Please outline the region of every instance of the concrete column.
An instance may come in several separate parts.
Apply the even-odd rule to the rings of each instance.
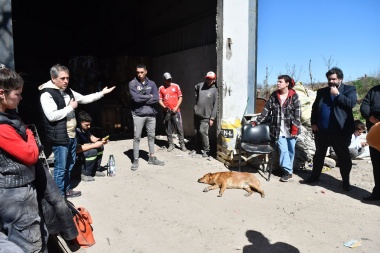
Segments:
[[[12,20],[12,13],[11,0],[0,0],[0,63],[4,64],[9,69],[15,70],[14,55],[13,37]]]

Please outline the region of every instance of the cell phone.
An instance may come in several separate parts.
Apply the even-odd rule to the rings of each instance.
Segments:
[[[103,141],[107,141],[109,139],[109,135],[107,136],[102,139]]]

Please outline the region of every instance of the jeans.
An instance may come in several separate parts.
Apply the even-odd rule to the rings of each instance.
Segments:
[[[139,157],[139,149],[142,131],[142,130],[144,126],[145,125],[147,132],[148,142],[149,152],[150,154],[154,154],[154,144],[155,134],[156,120],[155,116],[139,116],[133,115],[134,130],[133,151],[134,159],[140,158]]]
[[[70,174],[74,166],[76,160],[76,156],[77,138],[70,138],[69,144],[65,145],[55,145],[52,147],[54,154],[55,161],[54,166],[54,179],[62,195],[64,196],[66,192],[70,189]]]
[[[35,187],[31,184],[29,184],[24,186],[15,188],[0,188],[0,219],[2,224],[5,231],[8,237],[8,240],[16,244],[25,252],[41,252],[43,245],[44,247],[41,232],[41,228],[43,228],[43,224],[39,215],[39,212]]]
[[[279,163],[282,169],[288,174],[292,174],[293,172],[293,165],[295,154],[295,146],[297,138],[291,137],[290,138],[280,137],[277,144],[279,149]]]

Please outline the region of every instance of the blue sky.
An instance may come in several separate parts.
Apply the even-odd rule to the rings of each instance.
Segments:
[[[262,85],[265,79],[267,66],[269,71],[268,84],[276,84],[278,74],[286,74],[287,68],[291,69],[294,64],[297,70],[294,78],[305,83],[310,83],[309,70],[309,63],[311,59],[311,66],[314,82],[326,82],[325,74],[328,68],[324,59],[331,59],[335,65],[343,69],[345,81],[355,80],[366,74],[372,76],[380,74],[380,0],[258,0],[258,38],[257,83]]]

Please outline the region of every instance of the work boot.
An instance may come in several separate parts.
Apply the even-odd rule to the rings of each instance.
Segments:
[[[184,144],[180,144],[182,145],[180,147],[181,151],[186,152],[187,150],[187,149]]]
[[[138,169],[139,164],[139,160],[138,159],[134,159],[132,165],[131,166],[131,170],[134,171]]]
[[[148,162],[148,164],[154,165],[158,165],[163,166],[165,163],[162,161],[160,161],[156,158],[158,157],[153,156],[150,156]]]
[[[173,144],[170,144],[167,150],[168,152],[172,152],[170,151],[174,150],[174,148],[175,148]]]
[[[65,197],[68,198],[72,198],[81,196],[81,191],[75,191],[71,189],[70,189],[66,191]]]
[[[209,156],[208,152],[210,151],[202,151],[202,157],[208,157]]]

